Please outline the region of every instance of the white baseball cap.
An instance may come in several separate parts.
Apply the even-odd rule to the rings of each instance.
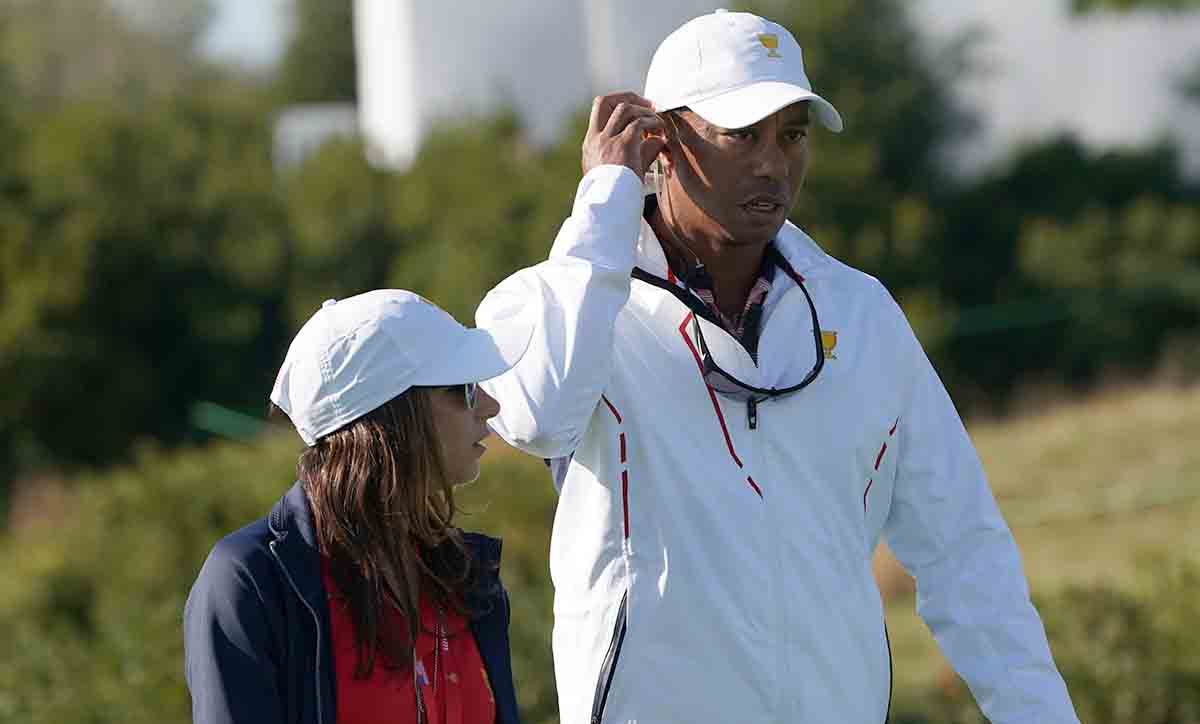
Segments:
[[[718,11],[692,19],[665,38],[650,61],[644,96],[654,103],[655,111],[664,112],[686,106],[710,123],[731,129],[747,127],[793,103],[808,100],[817,119],[831,131],[840,132],[843,128],[842,117],[832,105],[814,92],[804,69],[801,48],[790,32],[782,26],[750,13]]]
[[[492,321],[488,328],[467,329],[444,310],[419,295],[408,291],[384,289],[368,292],[340,300],[328,299],[295,335],[269,398],[290,417],[303,441],[312,447],[317,440],[374,410],[414,386],[446,386],[490,379],[510,369],[526,351],[533,328],[529,315],[516,315]]]

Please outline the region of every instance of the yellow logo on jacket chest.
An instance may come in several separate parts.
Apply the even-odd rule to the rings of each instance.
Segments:
[[[824,352],[825,359],[837,359],[834,351],[838,343],[838,333],[835,331],[830,331],[822,330],[821,335],[822,345]]]

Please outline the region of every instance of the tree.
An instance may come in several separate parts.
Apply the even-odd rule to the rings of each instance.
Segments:
[[[207,5],[197,0],[188,0],[178,7],[190,8],[190,13],[169,13],[177,22],[155,24],[148,19],[142,23],[154,30],[143,29],[131,21],[129,9],[122,13],[106,0],[6,0],[0,4],[0,64],[10,67],[16,91],[30,109],[50,111],[74,100],[106,97],[136,104],[147,97],[175,91],[204,74],[206,69],[194,57],[190,40],[202,25]],[[133,7],[136,0],[122,0],[125,6]],[[137,0],[138,5],[152,0]]]
[[[147,435],[170,441],[188,435],[187,413],[195,399],[247,401],[260,399],[267,382],[264,372],[288,331],[279,322],[283,293],[284,217],[275,195],[263,101],[235,88],[196,97],[176,98],[139,112],[115,102],[76,104],[38,122],[15,153],[23,190],[0,214],[0,379],[12,382],[0,400],[0,435],[14,440],[24,464],[65,463],[102,464],[125,457],[134,438]]]
[[[353,0],[294,0],[294,33],[281,62],[278,81],[280,93],[287,102],[295,103],[353,101],[356,97],[356,75],[354,33]]]
[[[206,30],[214,12],[210,0],[107,0],[110,4],[122,14],[133,27],[162,40],[174,47],[193,48],[202,33]]]

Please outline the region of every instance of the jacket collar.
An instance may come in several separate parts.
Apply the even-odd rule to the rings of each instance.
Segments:
[[[307,496],[300,481],[296,481],[283,497],[273,506],[269,520],[269,526],[272,534],[277,541],[282,541],[294,536],[300,538],[297,543],[315,551],[319,551],[313,519]]]
[[[273,537],[270,546],[300,595],[316,612],[325,608],[325,593],[321,574],[319,550],[312,513],[302,483],[297,481],[273,507],[267,523]]]
[[[474,565],[477,570],[475,584],[465,597],[465,602],[474,617],[479,617],[491,612],[498,597],[503,595],[499,572],[502,547],[502,541],[479,533],[464,533],[464,541],[471,553]]]

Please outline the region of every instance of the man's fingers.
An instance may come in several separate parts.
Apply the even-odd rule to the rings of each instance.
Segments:
[[[642,166],[641,173],[646,173],[654,161],[667,146],[667,141],[665,136],[657,135],[649,135],[644,140],[640,149],[641,162]]]
[[[650,101],[633,92],[621,92],[600,96],[594,98],[589,120],[589,133],[594,133],[606,128],[615,109],[621,104],[643,107],[649,109],[653,108]]]
[[[657,119],[658,117],[653,111],[643,106],[625,103],[617,104],[603,131],[608,135],[615,136],[625,132],[632,123],[646,118]]]
[[[649,132],[651,138],[662,139],[665,143],[665,124],[659,116],[652,114],[648,115],[639,115],[631,119],[621,131],[621,135],[643,137]]]
[[[597,132],[605,126],[607,122],[607,113],[605,109],[605,97],[601,96],[596,96],[593,102],[589,119],[589,123],[587,135],[590,136]]]
[[[650,147],[651,160],[665,139],[665,128],[663,120],[653,112],[650,102],[634,93],[619,93],[595,98],[589,120],[589,128],[582,145],[581,167],[585,174],[599,165],[608,164],[625,165],[637,172],[645,172],[645,153]],[[647,147],[647,141],[655,144]]]

